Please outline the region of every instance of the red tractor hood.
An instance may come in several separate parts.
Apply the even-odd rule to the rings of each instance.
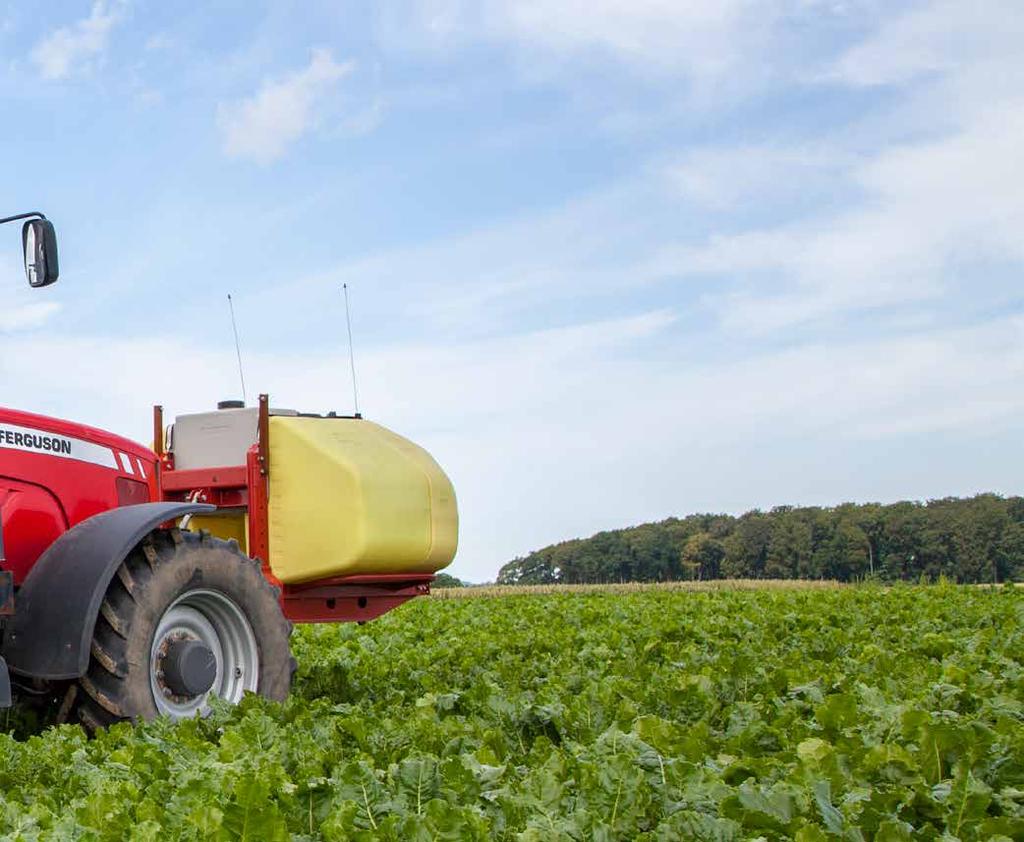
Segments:
[[[13,572],[16,584],[20,584],[42,552],[65,530],[96,514],[133,503],[147,502],[158,498],[156,483],[156,456],[152,451],[123,437],[86,425],[11,409],[0,408],[0,517],[2,521],[4,568]]]
[[[15,448],[30,451],[34,449],[57,455],[68,455],[75,459],[75,454],[62,452],[68,450],[68,444],[63,442],[45,441],[47,433],[54,434],[48,438],[62,438],[71,440],[70,445],[73,452],[76,441],[91,444],[110,451],[109,468],[123,468],[123,459],[118,453],[140,459],[147,463],[155,461],[155,454],[149,449],[124,437],[87,425],[18,410],[0,407],[0,448]],[[106,457],[91,448],[83,448],[80,452],[83,460],[103,465]],[[17,434],[23,430],[27,430],[38,435],[27,440],[24,433],[19,441]]]

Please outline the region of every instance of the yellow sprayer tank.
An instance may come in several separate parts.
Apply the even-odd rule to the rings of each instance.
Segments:
[[[273,415],[269,419],[269,496],[268,505],[270,558],[273,574],[286,583],[357,574],[435,573],[452,561],[457,547],[458,519],[454,487],[438,464],[425,450],[381,426],[363,419]]]

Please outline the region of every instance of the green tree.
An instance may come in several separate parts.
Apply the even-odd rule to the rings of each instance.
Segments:
[[[742,515],[737,521],[732,532],[723,542],[725,551],[722,561],[722,574],[727,578],[762,578],[765,574],[765,565],[772,533],[772,523],[770,516],[756,510]]]
[[[725,552],[722,542],[706,533],[700,532],[689,537],[684,545],[680,556],[680,560],[687,579],[698,580],[719,578],[721,562]]]
[[[774,523],[767,551],[764,571],[767,578],[782,579],[799,578],[808,576],[813,555],[812,530],[809,521],[793,510],[789,509],[783,511],[773,509],[772,516]]]
[[[1011,521],[1003,532],[997,551],[998,564],[1004,581],[1024,581],[1024,523]]]
[[[518,558],[504,565],[499,571],[497,578],[497,584],[550,584],[559,580],[549,560],[542,551],[531,554],[525,558]]]
[[[622,529],[601,532],[589,538],[568,540],[536,551],[503,565],[497,579],[502,584],[543,584],[726,578],[834,578],[845,582],[872,574],[889,581],[944,577],[967,582],[997,582],[1024,577],[1024,498],[984,494],[965,499],[947,498],[923,502],[905,501],[888,505],[844,503],[833,508],[780,506],[767,512],[752,511],[737,517],[722,514],[700,513]]]

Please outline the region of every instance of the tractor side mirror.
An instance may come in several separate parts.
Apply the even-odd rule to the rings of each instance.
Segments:
[[[59,267],[56,235],[54,227],[48,219],[32,219],[24,222],[23,231],[24,265],[29,284],[33,287],[44,287],[57,281],[59,274]]]

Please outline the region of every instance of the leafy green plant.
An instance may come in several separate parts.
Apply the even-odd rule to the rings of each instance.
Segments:
[[[218,706],[206,720],[115,727],[89,740],[77,727],[56,727],[22,740],[0,735],[0,839],[394,839],[891,840],[1024,838],[1024,594],[1020,589],[947,587],[931,587],[557,594],[454,600],[420,600],[369,624],[301,628],[294,639],[300,669],[292,699],[280,706],[252,697],[236,708]]]

